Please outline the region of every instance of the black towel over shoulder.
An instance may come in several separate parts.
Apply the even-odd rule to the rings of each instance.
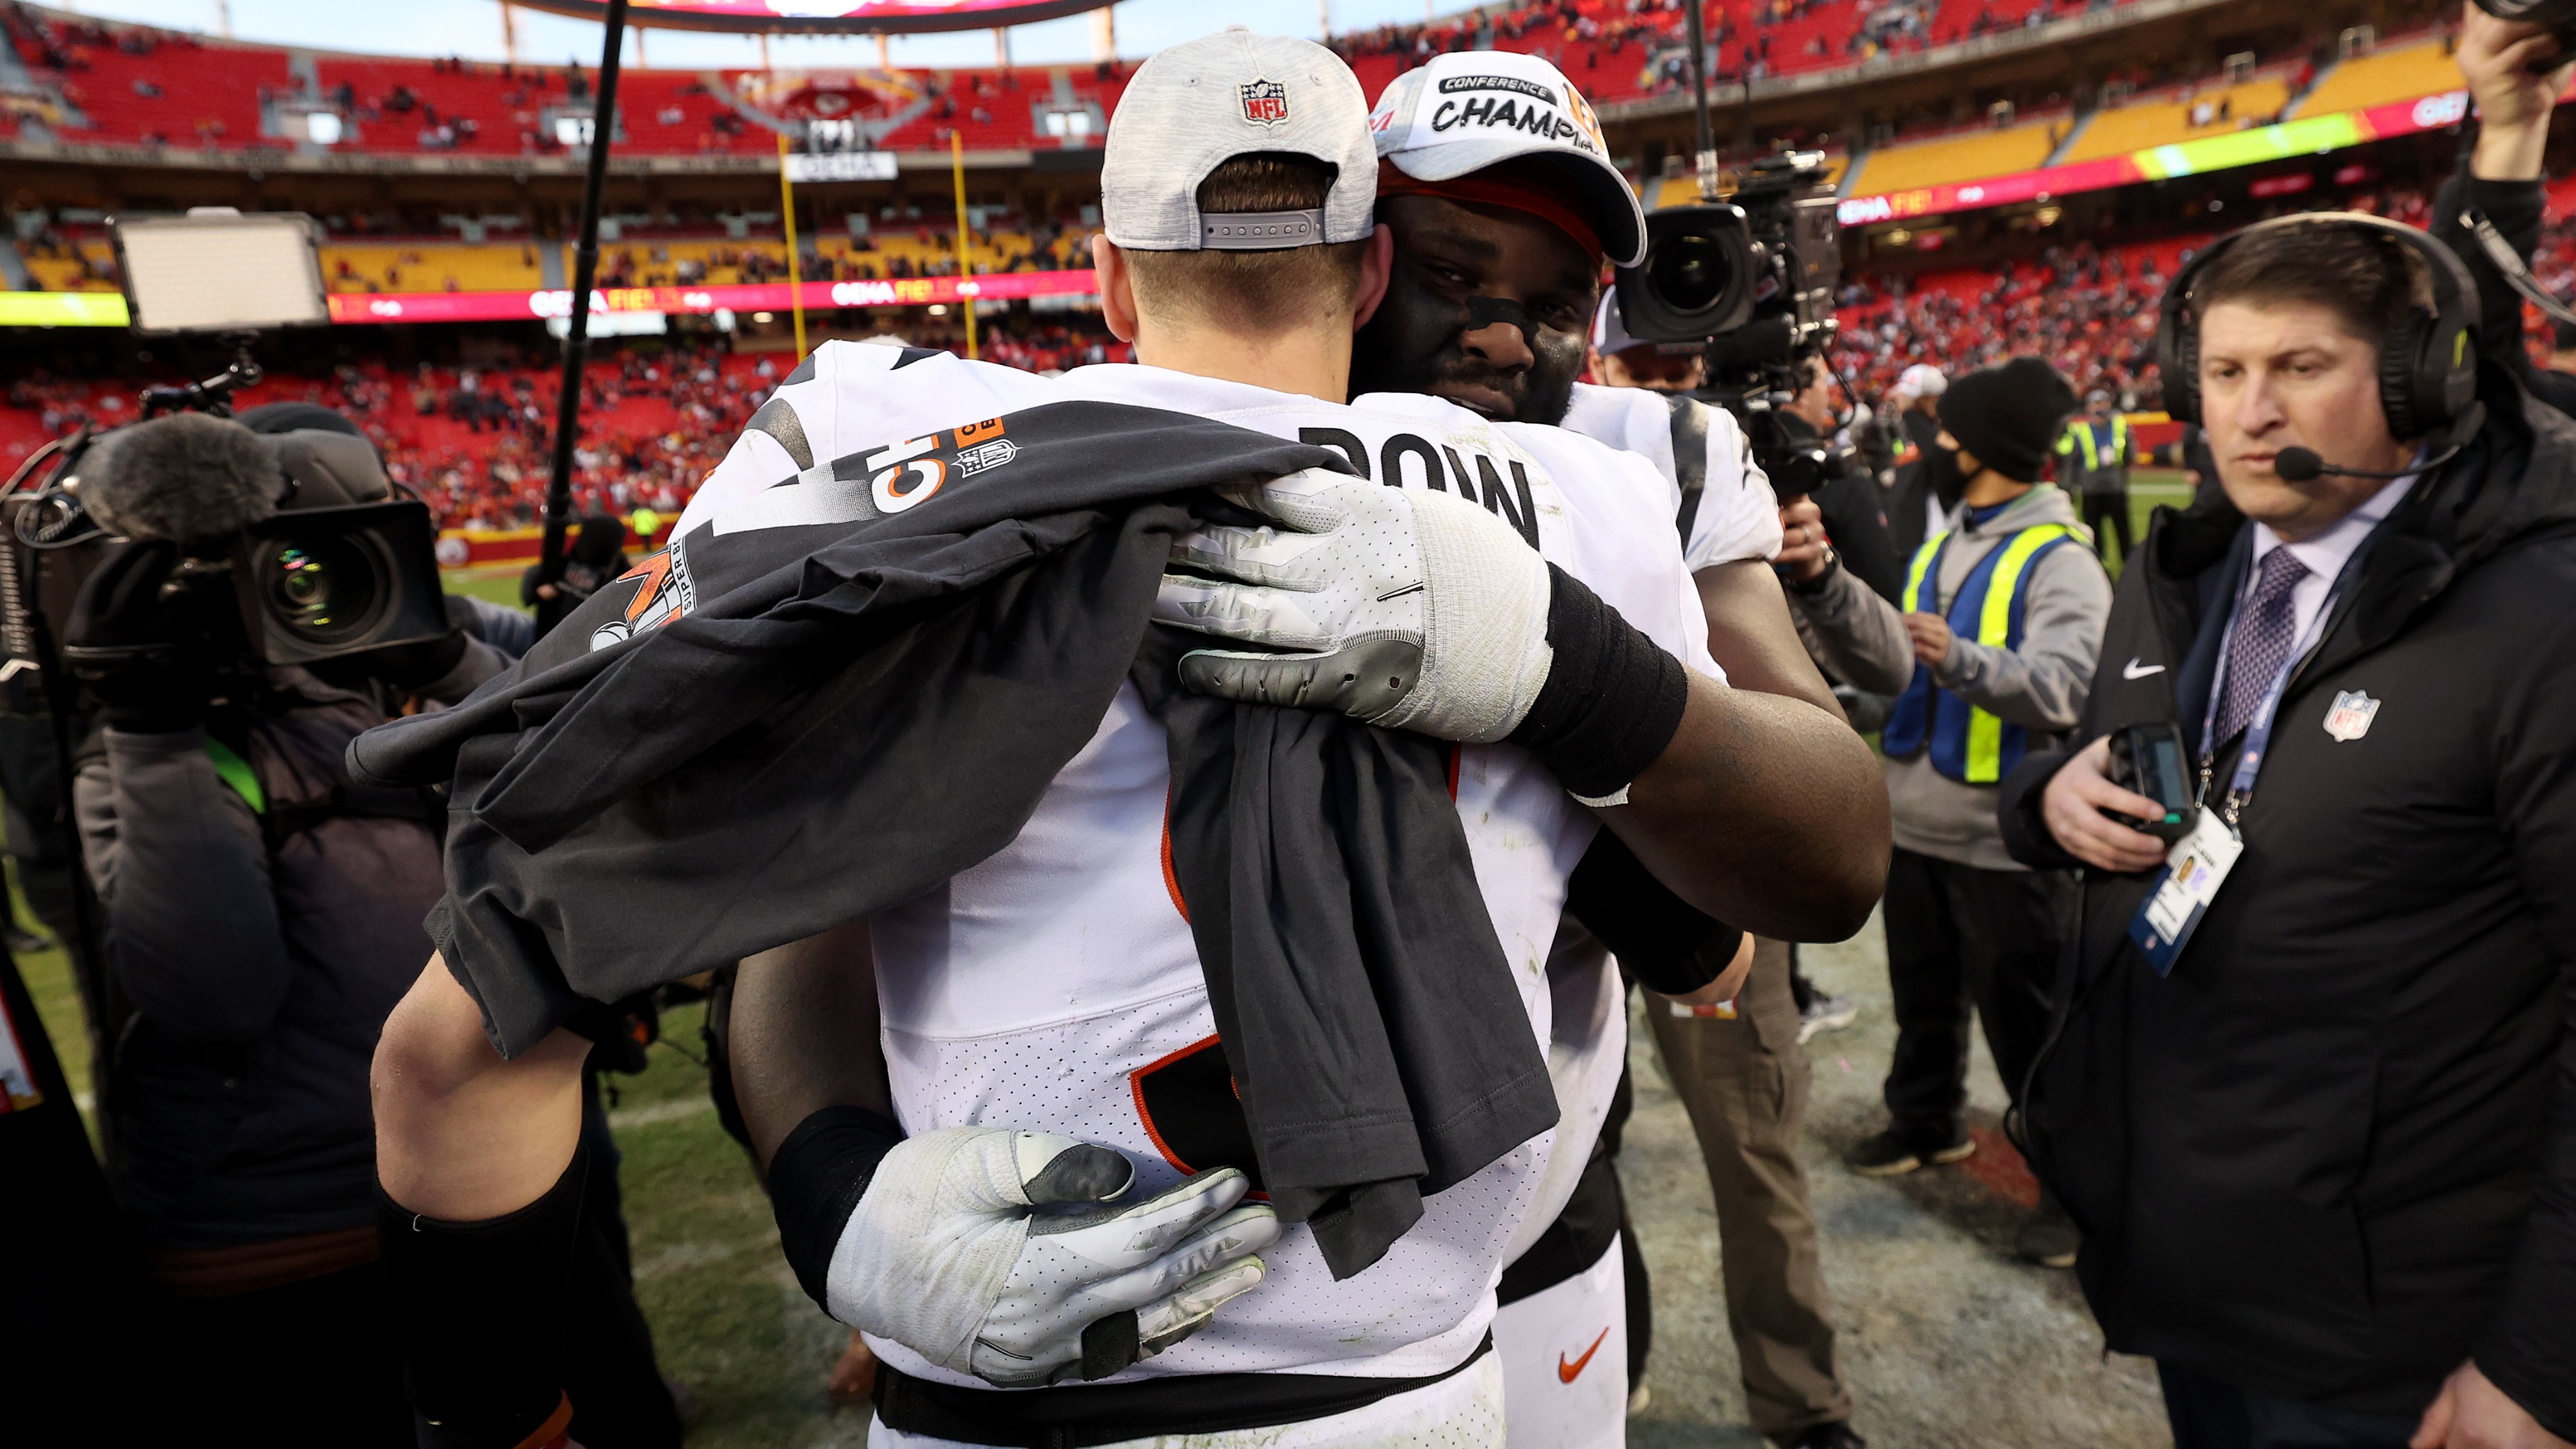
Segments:
[[[1336,452],[1152,408],[1070,401],[809,467],[703,526],[595,596],[524,660],[455,710],[390,723],[352,744],[352,774],[393,785],[453,781],[443,900],[428,927],[505,1056],[526,1050],[575,1013],[915,898],[1008,845],[1131,674],[1172,733],[1174,862],[1265,1185],[1290,1220],[1309,1220],[1337,1278],[1361,1272],[1419,1217],[1421,1197],[1464,1179],[1556,1121],[1545,1064],[1491,924],[1447,787],[1447,745],[1330,716],[1204,699],[1178,691],[1171,664],[1191,637],[1147,626],[1172,536],[1190,526],[1213,484],[1345,465]]]

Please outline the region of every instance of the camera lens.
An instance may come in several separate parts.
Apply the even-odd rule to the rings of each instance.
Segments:
[[[289,632],[316,644],[338,643],[371,629],[386,597],[384,570],[379,561],[353,538],[328,536],[278,541],[267,553],[262,565],[262,597],[272,617]]]
[[[1730,279],[1730,268],[1725,246],[1715,237],[1699,232],[1682,232],[1662,241],[1645,265],[1650,282],[1656,292],[1678,311],[1693,312],[1710,307],[1719,299]]]

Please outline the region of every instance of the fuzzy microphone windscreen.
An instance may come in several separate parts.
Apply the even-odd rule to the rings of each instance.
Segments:
[[[86,478],[80,492],[82,503],[104,528],[128,538],[195,543],[219,541],[271,516],[284,483],[272,444],[236,422],[199,413],[183,412],[133,426],[114,436],[105,465]]]

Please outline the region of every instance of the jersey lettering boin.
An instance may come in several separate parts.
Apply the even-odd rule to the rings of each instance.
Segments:
[[[1482,449],[1449,441],[1437,446],[1415,433],[1396,433],[1381,444],[1373,473],[1368,447],[1356,434],[1338,428],[1306,427],[1298,431],[1298,441],[1342,451],[1362,479],[1379,478],[1389,486],[1412,486],[1445,491],[1443,462],[1459,496],[1482,505],[1513,527],[1534,550],[1540,548],[1539,524],[1532,486],[1524,463],[1507,457],[1500,462]],[[1420,459],[1420,466],[1409,471],[1401,465],[1408,456]],[[1473,475],[1460,452],[1462,445],[1474,463]]]
[[[2027,748],[2027,731],[1932,683],[1929,667],[1918,662],[1907,690],[1896,701],[1882,735],[1882,748],[1889,757],[1907,756],[1929,744],[1928,759],[1938,774],[1968,784],[1994,784],[2020,761]],[[1944,614],[1954,634],[1991,648],[2016,649],[2022,641],[2026,622],[2028,583],[2038,557],[2072,535],[2061,525],[2045,524],[2019,530],[1990,549],[1965,578]],[[1926,540],[1912,559],[1902,597],[1905,612],[1928,612],[1937,601],[1940,557],[1952,534],[1946,530]]]

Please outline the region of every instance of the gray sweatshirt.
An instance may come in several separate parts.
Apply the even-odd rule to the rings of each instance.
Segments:
[[[1900,694],[1910,682],[1915,662],[1912,647],[1898,610],[1846,568],[1837,565],[1814,588],[1786,587],[1792,619],[1810,656],[1832,676],[1858,689],[1881,695]]]
[[[1953,509],[1947,522],[1955,531],[1941,558],[1935,598],[1927,601],[1927,612],[1944,612],[1976,564],[2015,531],[2038,524],[2065,524],[2078,535],[2069,545],[2050,549],[2033,564],[2028,578],[2023,644],[2015,651],[1954,637],[1945,661],[1932,671],[1933,683],[2031,733],[2031,750],[2051,748],[2050,736],[2072,729],[2086,700],[2112,598],[2112,586],[2063,490],[2041,484],[1980,527],[1964,527],[1965,509]],[[1885,760],[1897,847],[1982,869],[2023,870],[2005,851],[1996,817],[1997,785],[1970,785],[1940,775],[1922,750],[1909,757]]]

